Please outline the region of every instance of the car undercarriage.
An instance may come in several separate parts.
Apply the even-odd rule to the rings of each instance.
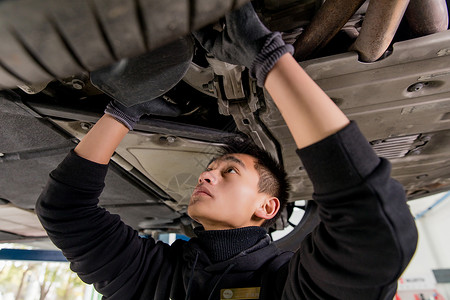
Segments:
[[[113,98],[128,106],[158,97],[161,101],[179,108],[177,115],[160,114],[144,117],[126,137],[114,154],[100,205],[117,214],[128,224],[143,234],[174,232],[192,235],[193,222],[186,214],[189,198],[200,173],[216,153],[224,138],[246,136],[273,154],[285,167],[292,185],[289,205],[283,217],[272,230],[284,229],[300,200],[312,200],[312,186],[295,152],[296,146],[281,115],[267,92],[258,87],[245,68],[220,61],[207,54],[189,33],[211,23],[220,31],[224,14],[248,1],[49,1],[16,0],[0,2],[0,166],[0,242],[47,241],[46,235],[33,212],[35,203],[47,180],[48,174],[83,137],[100,117],[107,103]],[[356,121],[377,154],[391,160],[393,177],[402,183],[410,200],[450,190],[450,32],[448,28],[447,1],[379,1],[259,0],[252,2],[262,21],[272,30],[281,32],[284,40],[294,45],[296,60],[350,119]],[[305,216],[290,234],[301,238],[318,223],[313,201],[307,201]],[[295,246],[282,239],[279,244],[287,248]]]

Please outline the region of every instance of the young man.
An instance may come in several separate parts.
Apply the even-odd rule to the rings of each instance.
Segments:
[[[261,156],[231,151],[213,161],[201,175],[191,198],[188,214],[204,226],[190,242],[178,241],[171,246],[148,239],[140,239],[135,231],[121,222],[118,216],[111,215],[97,206],[109,160],[118,144],[142,114],[151,112],[152,102],[129,108],[111,102],[103,116],[74,150],[50,175],[50,179],[37,204],[37,213],[50,238],[60,248],[82,280],[95,286],[107,299],[359,299],[393,299],[397,281],[415,251],[417,235],[413,219],[409,212],[402,187],[390,177],[389,162],[377,157],[359,131],[300,67],[292,57],[292,46],[284,44],[279,34],[269,31],[260,23],[250,4],[227,16],[225,30],[220,33],[208,28],[194,35],[208,51],[221,60],[246,66],[259,85],[267,89],[283,116],[299,148],[298,153],[314,185],[314,198],[318,205],[321,223],[302,243],[296,253],[282,252],[273,245],[261,226],[277,215],[287,192],[283,177],[283,172],[273,168]]]

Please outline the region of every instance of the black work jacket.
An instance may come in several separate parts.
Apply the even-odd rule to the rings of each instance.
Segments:
[[[304,299],[392,299],[395,295],[397,280],[409,262],[415,250],[417,239],[415,224],[407,206],[402,186],[390,177],[390,165],[388,161],[378,158],[355,124],[351,124],[344,129],[311,146],[297,151],[314,186],[314,200],[318,203],[321,222],[313,232],[304,239],[296,253],[282,252],[267,238],[262,238],[257,244],[227,261],[212,263],[196,239],[175,242],[172,246],[149,239],[141,239],[135,231],[120,221],[119,217],[98,206],[98,198],[103,189],[107,166],[88,161],[71,152],[66,158],[50,175],[49,181],[37,203],[36,211],[51,240],[60,248],[71,263],[71,267],[85,283],[94,283],[96,289],[108,299],[287,299],[295,300]]]

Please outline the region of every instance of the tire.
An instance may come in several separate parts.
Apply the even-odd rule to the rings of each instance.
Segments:
[[[301,243],[306,236],[320,223],[318,212],[318,208],[317,203],[311,200],[307,201],[305,205],[299,206],[293,205],[289,209],[298,208],[305,211],[304,212],[303,216],[298,224],[292,224],[289,220],[289,225],[293,226],[293,230],[283,237],[279,239],[274,242],[280,249],[295,252],[299,248]],[[290,216],[292,216],[292,209],[290,212]]]
[[[19,85],[27,85],[48,82],[56,78],[64,78],[84,72],[90,72],[111,64],[121,59],[140,55],[162,46],[176,39],[217,20],[228,12],[250,0],[173,0],[167,1],[151,0],[16,0],[14,1],[0,1],[0,89],[13,88]]]

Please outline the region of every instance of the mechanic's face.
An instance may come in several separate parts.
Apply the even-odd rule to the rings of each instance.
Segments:
[[[191,197],[188,212],[191,218],[202,224],[206,230],[216,230],[237,228],[247,226],[260,226],[264,220],[256,216],[255,213],[263,204],[266,199],[271,197],[266,194],[258,192],[258,187],[259,175],[254,166],[256,161],[252,156],[244,154],[229,154],[214,160],[200,176],[197,185]]]

